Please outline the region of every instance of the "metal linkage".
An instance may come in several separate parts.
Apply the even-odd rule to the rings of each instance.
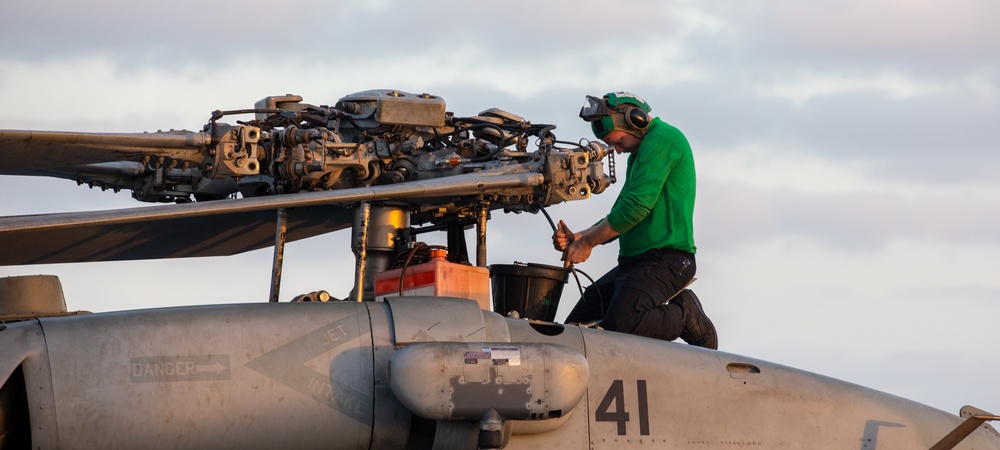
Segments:
[[[988,421],[1000,420],[1000,416],[985,414],[977,414],[969,417],[951,432],[929,449],[932,450],[950,450],[954,448],[967,437],[983,424]]]
[[[284,244],[285,246],[287,227],[287,210],[281,207],[277,211],[274,256],[272,268],[271,286],[269,302],[279,302],[280,286],[282,271]]]

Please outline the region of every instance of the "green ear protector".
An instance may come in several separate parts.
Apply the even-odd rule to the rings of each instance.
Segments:
[[[649,114],[651,108],[644,100],[634,94],[626,92],[612,92],[599,99],[592,96],[587,96],[586,101],[580,113],[580,117],[587,121],[591,122],[593,132],[598,139],[603,139],[606,135],[615,130],[620,130],[640,138],[645,134],[651,120]]]

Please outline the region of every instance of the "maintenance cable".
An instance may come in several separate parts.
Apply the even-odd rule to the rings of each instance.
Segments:
[[[591,282],[590,286],[594,287],[594,291],[597,293],[602,319],[605,314],[602,295],[599,288],[595,286],[595,280],[585,272],[576,268],[574,264],[570,264],[569,269],[573,275],[580,293],[580,300],[577,302],[584,300],[584,289],[577,273],[582,274]],[[557,227],[549,214],[544,207],[538,207],[548,221],[554,233],[557,231]]]
[[[420,264],[430,261],[432,249],[446,249],[446,247],[438,245],[428,245],[422,242],[417,242],[412,249],[408,251],[398,252],[394,258],[390,268],[401,268],[398,295],[404,297],[404,284],[406,272],[411,263]],[[406,255],[405,260],[402,255]]]

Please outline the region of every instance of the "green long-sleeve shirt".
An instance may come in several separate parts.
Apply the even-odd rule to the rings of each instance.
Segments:
[[[696,187],[695,167],[691,148],[685,136],[676,128],[664,122],[658,118],[654,118],[637,151],[628,156],[625,182],[607,218],[609,225],[620,233],[619,239],[620,255],[627,257],[637,255],[651,249],[668,247],[695,254],[696,250],[693,234],[693,215]]]

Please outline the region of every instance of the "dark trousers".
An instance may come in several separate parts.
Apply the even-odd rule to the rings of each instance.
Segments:
[[[603,329],[667,340],[677,339],[683,330],[683,311],[676,305],[663,303],[684,288],[695,275],[696,267],[694,255],[678,250],[665,248],[651,250],[633,257],[619,257],[619,265],[601,277],[585,290],[584,294],[566,319],[567,323],[583,323],[600,320]]]

